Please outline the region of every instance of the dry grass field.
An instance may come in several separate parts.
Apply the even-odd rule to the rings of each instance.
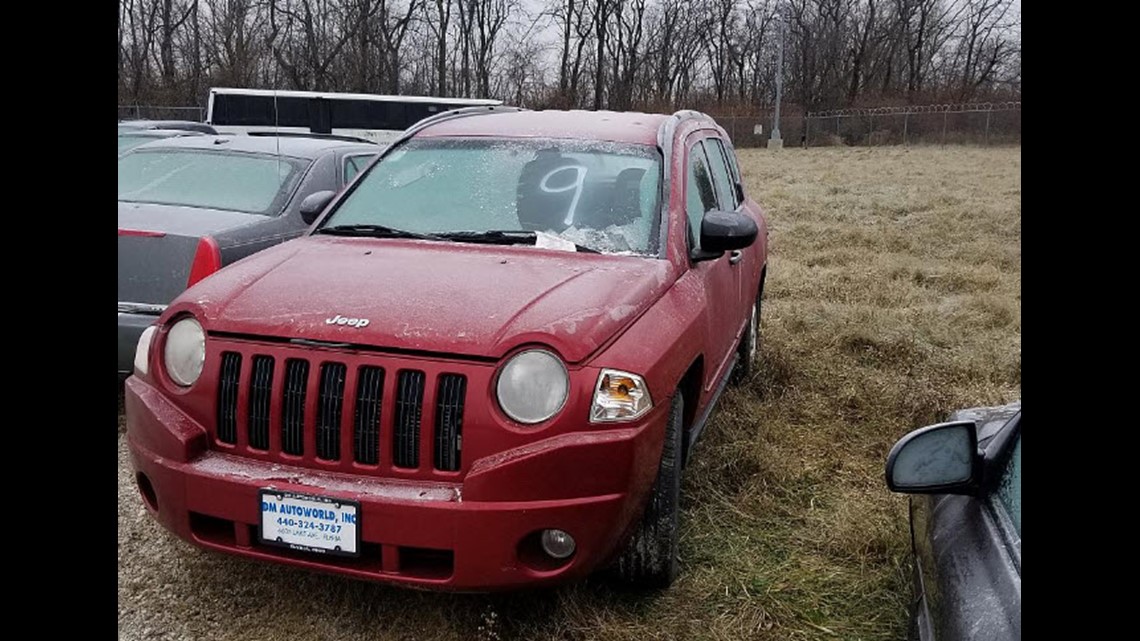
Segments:
[[[695,454],[684,483],[681,547],[682,575],[671,590],[655,594],[630,593],[600,580],[549,591],[499,595],[460,595],[421,593],[251,563],[199,551],[171,537],[146,515],[132,483],[119,419],[119,634],[121,639],[348,640],[623,639],[893,640],[903,637],[909,588],[906,500],[887,492],[882,478],[886,455],[893,441],[914,427],[941,420],[954,408],[1006,402],[1019,397],[1021,377],[1020,148],[892,147],[740,152],[747,190],[767,208],[771,229],[771,260],[762,320],[761,366],[755,378],[726,394]]]

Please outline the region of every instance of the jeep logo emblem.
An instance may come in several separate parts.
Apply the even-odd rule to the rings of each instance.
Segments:
[[[346,325],[357,328],[363,328],[370,323],[369,319],[355,318],[346,318],[338,314],[331,318],[326,319],[324,323],[331,325]]]

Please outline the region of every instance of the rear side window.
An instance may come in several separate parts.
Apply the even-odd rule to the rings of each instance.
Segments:
[[[703,145],[699,142],[690,147],[686,183],[686,211],[689,224],[690,240],[693,248],[699,248],[699,244],[701,223],[706,212],[717,208],[717,203],[713,179],[709,169]]]
[[[711,166],[721,210],[735,210],[737,205],[734,182],[726,162],[723,145],[719,139],[709,138],[704,141]]]
[[[359,155],[353,155],[345,157],[344,161],[343,184],[347,184],[361,171],[370,163],[376,154],[361,154]]]

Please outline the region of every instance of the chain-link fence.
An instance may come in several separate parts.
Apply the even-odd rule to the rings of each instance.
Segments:
[[[193,106],[164,106],[142,105],[118,105],[118,120],[136,120],[140,119],[151,120],[178,120],[203,122],[205,118],[205,108]]]
[[[785,146],[877,145],[918,144],[1015,144],[1021,142],[1021,105],[1020,101],[970,104],[949,104],[845,109],[804,113],[787,104],[781,114],[781,135]],[[769,107],[749,112],[712,110],[708,111],[729,134],[736,147],[764,147],[771,135],[772,111]]]
[[[1021,101],[1013,102],[862,108],[809,112],[804,120],[803,143],[809,146],[828,145],[866,145],[971,143],[976,145],[1021,143]]]
[[[786,109],[781,114],[781,133],[785,146],[881,145],[912,144],[1015,144],[1021,142],[1021,101],[970,104],[951,104],[845,109],[804,113]],[[765,146],[770,136],[772,114],[770,109],[760,109],[747,113],[712,110],[708,111],[729,134],[736,147]],[[142,119],[205,120],[205,108],[193,106],[118,105],[119,120]]]

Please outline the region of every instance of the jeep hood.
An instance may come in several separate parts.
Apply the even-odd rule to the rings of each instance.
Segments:
[[[307,236],[258,253],[221,271],[187,291],[178,301],[197,307],[208,332],[305,339],[496,359],[520,344],[542,343],[555,348],[567,362],[581,362],[634,320],[673,283],[670,261],[635,257],[563,252],[526,246],[500,246],[409,240]],[[337,324],[337,316],[357,322]]]

